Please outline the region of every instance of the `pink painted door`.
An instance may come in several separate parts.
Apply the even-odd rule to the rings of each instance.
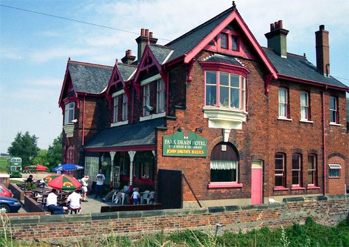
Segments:
[[[253,205],[258,204],[262,204],[262,182],[263,184],[262,175],[262,170],[263,172],[262,165],[262,161],[254,161],[252,162],[251,177],[251,204]]]

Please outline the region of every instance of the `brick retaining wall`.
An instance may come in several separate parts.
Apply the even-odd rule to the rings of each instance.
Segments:
[[[212,207],[200,209],[179,209],[144,211],[98,213],[77,215],[57,215],[9,217],[9,225],[12,229],[13,236],[18,239],[29,240],[38,239],[36,240],[51,242],[51,241],[63,243],[67,241],[95,241],[104,236],[111,234],[121,236],[126,235],[135,237],[143,234],[147,235],[162,231],[166,233],[180,230],[191,229],[195,229],[204,231],[213,229],[217,223],[224,225],[221,231],[246,231],[263,226],[269,226],[271,229],[282,226],[288,226],[295,222],[303,224],[306,218],[310,216],[317,222],[326,225],[335,225],[346,218],[349,208],[349,201],[347,197],[343,196],[322,196],[318,197],[300,197],[287,199],[281,204],[260,205],[256,206],[232,206]]]

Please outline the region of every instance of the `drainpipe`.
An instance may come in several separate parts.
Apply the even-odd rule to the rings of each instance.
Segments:
[[[82,147],[84,146],[85,136],[84,129],[85,131],[85,104],[86,94],[84,95],[83,106],[83,117],[82,132]]]
[[[322,135],[323,143],[323,193],[324,197],[326,194],[326,136],[325,129],[326,131],[325,124],[326,119],[325,114],[325,109],[324,96],[324,92],[322,92],[322,127],[322,131],[323,137]]]

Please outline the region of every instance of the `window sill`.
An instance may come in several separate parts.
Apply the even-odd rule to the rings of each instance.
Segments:
[[[110,127],[115,127],[128,124],[128,120],[124,121],[118,122],[115,123],[112,123]]]
[[[278,117],[277,120],[286,121],[292,122],[293,120],[288,118],[280,117]]]
[[[331,126],[336,126],[341,127],[342,125],[337,123],[331,122],[328,124]]]
[[[305,190],[305,187],[297,186],[292,186],[291,190]]]
[[[247,112],[243,110],[237,109],[209,106],[205,106],[203,109],[204,114],[204,118],[208,118],[209,122],[209,128],[213,128],[234,129],[242,129],[242,123],[247,121],[246,120]]]
[[[308,185],[307,190],[317,189],[320,189],[320,187],[316,186],[309,186]]]
[[[278,186],[279,187],[274,187],[274,191],[289,191],[289,188]]]
[[[242,183],[232,182],[212,182],[208,184],[208,188],[211,189],[230,188],[242,188],[243,186],[243,184]]]
[[[301,123],[306,123],[313,124],[313,121],[307,120],[300,120]]]
[[[140,116],[140,121],[144,121],[158,118],[164,117],[166,116],[166,112],[161,112],[163,113],[152,114],[147,116],[141,117]]]

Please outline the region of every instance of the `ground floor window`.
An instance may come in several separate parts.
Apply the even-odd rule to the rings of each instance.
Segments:
[[[154,162],[154,157],[153,152],[149,151],[147,152],[137,152],[134,159],[134,178],[154,180],[155,167]]]
[[[316,186],[318,185],[317,178],[317,158],[315,154],[311,154],[309,155],[308,156],[308,185],[312,186]]]
[[[120,175],[127,176],[129,176],[130,172],[129,170],[130,168],[130,158],[128,152],[119,152],[115,154],[114,161],[115,166],[120,167]]]
[[[329,164],[329,177],[332,178],[340,178],[340,174],[341,166],[340,164]]]
[[[210,177],[211,182],[238,182],[239,178],[238,174],[239,162],[239,156],[237,150],[233,144],[227,143],[222,143],[217,145],[216,145],[212,151],[210,165],[211,179]]]
[[[300,154],[293,154],[292,157],[292,185],[295,186],[302,186],[302,159]]]
[[[99,157],[92,157],[86,156],[85,159],[85,174],[89,175],[90,179],[89,180],[89,185],[91,185],[93,180],[95,179],[98,173],[99,163]]]
[[[286,155],[282,153],[279,153],[275,154],[275,186],[286,187]]]

